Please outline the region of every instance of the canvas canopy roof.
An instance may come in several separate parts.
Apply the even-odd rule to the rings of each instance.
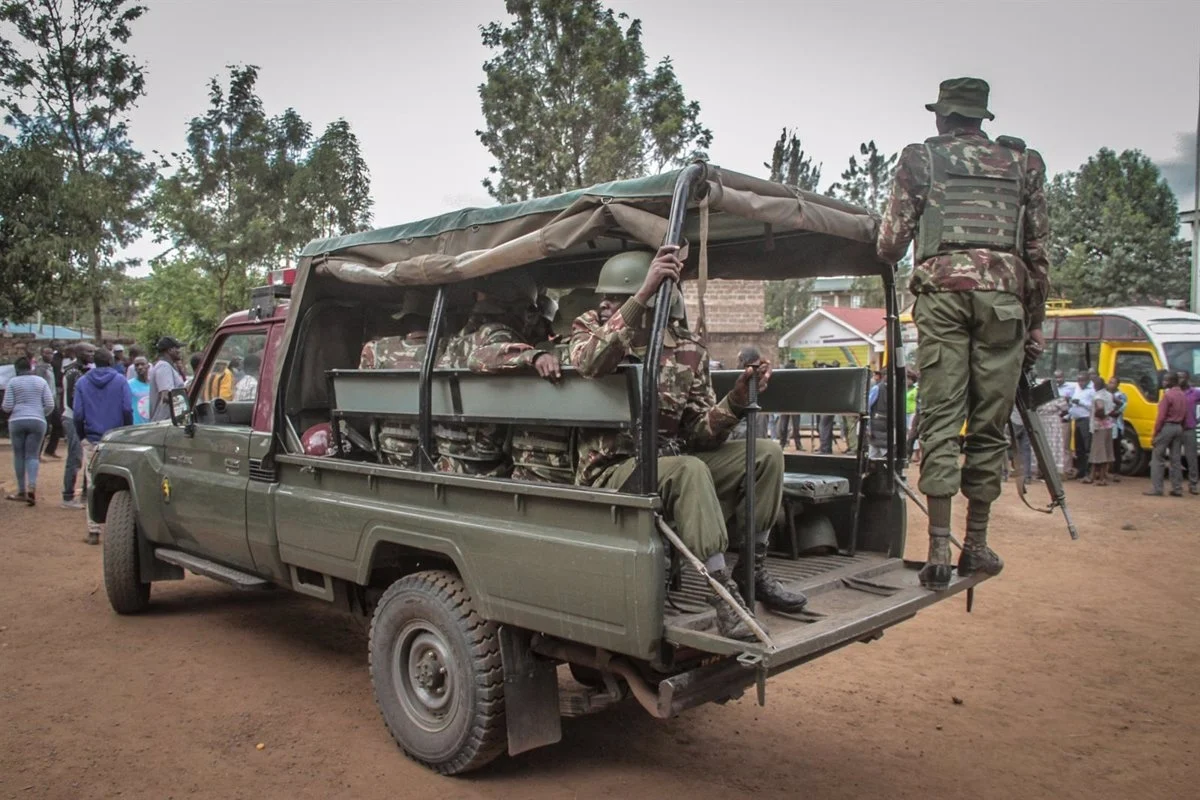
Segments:
[[[545,198],[487,208],[469,208],[406,224],[312,242],[302,251],[303,267],[311,266],[319,275],[366,286],[410,286],[452,283],[534,263],[544,285],[570,286],[586,283],[609,253],[632,247],[656,248],[665,237],[673,192],[680,170],[643,178],[606,183]],[[886,267],[877,260],[874,247],[876,220],[866,209],[706,164],[706,191],[695,192],[684,230],[689,247],[684,256],[691,270],[695,269],[702,227],[706,227],[710,278],[769,279],[799,276],[879,274]]]

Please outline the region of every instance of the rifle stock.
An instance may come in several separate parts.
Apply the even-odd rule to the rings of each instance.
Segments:
[[[1066,492],[1036,408],[1054,397],[1051,381],[1035,387],[1027,371],[1022,371],[1016,397],[1016,407],[1025,427],[1032,451],[1036,459],[1050,496],[1049,507],[1034,509],[1046,513],[1052,513],[1055,507],[1061,508],[1072,540],[1078,540],[1078,532],[1071,518],[1066,502]],[[1021,498],[1032,508],[1025,496],[1022,486]],[[1049,387],[1050,393],[1048,397],[1043,387]]]

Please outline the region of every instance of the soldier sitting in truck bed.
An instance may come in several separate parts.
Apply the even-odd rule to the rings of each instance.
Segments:
[[[659,388],[659,494],[684,543],[743,606],[743,594],[723,559],[729,543],[727,521],[736,518],[745,484],[745,451],[742,444],[725,441],[749,403],[749,376],[757,370],[764,391],[772,373],[767,361],[747,368],[730,394],[717,403],[709,375],[707,350],[696,335],[684,328],[675,318],[665,334]],[[603,265],[595,292],[603,297],[597,310],[588,312],[574,322],[570,351],[571,364],[585,376],[595,377],[613,372],[625,359],[643,357],[649,331],[646,308],[664,279],[678,280],[682,265],[673,246],[660,248],[656,257],[645,251],[619,253]],[[784,462],[781,448],[771,440],[759,440],[755,467],[756,519],[740,525],[756,532],[755,594],[767,608],[790,612],[801,611],[808,599],[788,590],[765,570],[767,538],[781,507]],[[582,431],[579,484],[618,489],[631,477],[636,465],[634,440],[629,434],[605,431]],[[707,600],[715,609],[719,633],[730,638],[754,639],[753,631],[713,592]]]
[[[575,428],[544,426],[513,426],[510,447],[513,466],[512,479],[544,483],[573,484],[575,476]],[[526,338],[538,349],[553,354],[560,364],[566,361],[565,344],[552,328],[559,315],[559,303],[548,295],[539,294],[536,311],[527,313]]]
[[[512,272],[482,279],[475,283],[475,302],[467,322],[461,331],[449,339],[437,364],[438,368],[466,368],[478,373],[493,373],[532,368],[542,377],[556,382],[561,376],[560,362],[554,354],[531,346],[524,336],[528,313],[537,309],[538,288],[532,279],[523,274]],[[490,423],[449,424],[440,422],[435,427],[439,456],[436,465],[438,471],[489,477],[507,477],[513,468],[506,446],[507,426]]]
[[[369,341],[363,347],[360,359],[360,369],[419,369],[424,361],[427,347],[426,341],[432,306],[432,294],[414,288],[406,292],[397,319],[400,327],[398,335],[383,337]],[[393,465],[411,469],[416,469],[419,444],[419,431],[417,425],[410,423],[386,422],[380,427],[378,446],[387,462]]]

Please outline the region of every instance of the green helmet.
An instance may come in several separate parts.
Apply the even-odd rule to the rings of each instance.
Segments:
[[[654,254],[648,251],[623,251],[609,258],[604,264],[598,277],[595,293],[601,295],[633,296],[640,287],[648,273]],[[677,319],[686,319],[686,308],[682,294],[677,286],[673,293],[671,309],[671,317]],[[657,298],[651,298],[648,307],[654,307]]]
[[[650,251],[623,251],[607,259],[600,272],[595,290],[599,295],[634,295],[640,287],[648,274],[653,255]]]

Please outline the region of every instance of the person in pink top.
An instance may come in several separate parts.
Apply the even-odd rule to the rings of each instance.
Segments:
[[[1188,474],[1189,492],[1193,495],[1200,494],[1200,466],[1198,462],[1196,430],[1197,426],[1197,403],[1200,403],[1200,387],[1191,386],[1189,373],[1181,370],[1178,374],[1180,386],[1186,398],[1183,451]]]

